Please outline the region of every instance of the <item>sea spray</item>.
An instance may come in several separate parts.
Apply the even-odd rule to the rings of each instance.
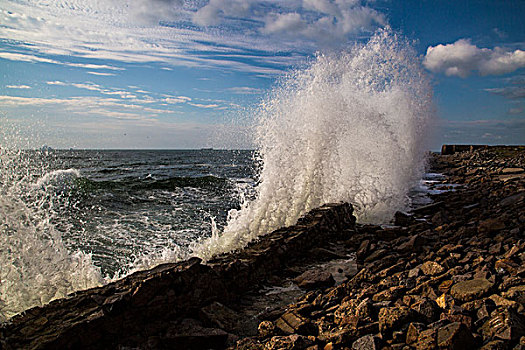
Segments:
[[[194,247],[194,253],[206,259],[216,254],[240,248],[259,236],[283,226],[294,224],[300,216],[323,203],[345,201],[353,204],[359,221],[379,223],[389,221],[396,210],[405,209],[409,204],[408,191],[420,179],[424,169],[424,156],[426,148],[427,127],[433,115],[431,87],[420,65],[420,60],[408,43],[390,30],[379,30],[365,45],[356,45],[346,52],[327,55],[319,54],[308,68],[290,73],[257,111],[257,124],[256,141],[262,165],[254,200],[244,202],[240,210],[232,210],[229,214],[228,222],[221,235],[215,235],[204,243]]]
[[[63,191],[70,178],[78,174],[76,170],[55,171],[44,175],[34,183],[24,164],[31,161],[23,152],[6,149],[4,145],[0,152],[0,267],[0,321],[4,321],[14,315],[31,307],[43,305],[54,299],[61,298],[72,292],[103,284],[99,269],[93,265],[90,255],[79,251],[71,253],[67,250],[60,234],[51,222],[56,212],[53,207],[57,205],[57,192]]]

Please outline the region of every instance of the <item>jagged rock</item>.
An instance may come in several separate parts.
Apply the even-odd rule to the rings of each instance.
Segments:
[[[442,309],[448,309],[452,307],[455,303],[454,299],[449,295],[447,294],[443,294],[435,300],[437,305]]]
[[[514,195],[509,196],[501,200],[499,203],[500,206],[505,207],[514,205],[524,200],[525,200],[525,191],[523,191],[519,193]]]
[[[444,269],[442,265],[433,261],[427,261],[421,265],[421,269],[424,274],[427,275],[433,276],[438,275],[444,272]]]
[[[512,300],[525,305],[525,285],[518,285],[520,286],[515,286],[510,288],[508,291],[503,293],[502,295],[504,298]]]
[[[310,346],[314,345],[313,341],[307,337],[301,335],[295,334],[285,336],[274,336],[267,342],[265,346],[265,350],[294,350],[305,349]]]
[[[432,350],[437,349],[437,329],[430,328],[419,333],[419,336],[416,345],[416,349],[419,350]]]
[[[377,350],[381,349],[381,338],[378,337],[374,335],[369,334],[358,339],[352,344],[352,350]]]
[[[284,314],[278,319],[275,322],[275,326],[279,329],[286,334],[291,334],[295,333],[303,335],[308,335],[317,334],[317,328],[309,320],[305,318],[293,311],[289,311]]]
[[[485,323],[482,328],[482,332],[485,339],[489,339],[495,337],[504,340],[518,340],[525,332],[525,316],[518,314],[512,307],[507,307],[498,309],[492,313],[491,318],[487,321]]]
[[[303,273],[294,279],[294,283],[295,281],[299,287],[309,289],[324,288],[329,287],[335,284],[335,281],[332,274],[327,271],[316,269],[312,270],[309,270]]]
[[[438,329],[437,336],[437,345],[441,348],[449,349],[460,350],[471,348],[475,345],[473,337],[471,333],[463,323],[455,322]]]
[[[495,340],[489,342],[480,348],[480,350],[505,350],[508,348],[507,343],[501,340]]]
[[[415,343],[418,341],[419,335],[422,331],[424,331],[426,327],[423,323],[417,323],[414,322],[410,323],[408,328],[407,331],[405,343],[410,345]]]
[[[440,311],[438,306],[436,302],[430,299],[426,298],[417,302],[413,305],[411,307],[425,322],[430,323],[438,319]]]
[[[380,309],[378,319],[379,317],[379,327],[381,332],[386,332],[398,327],[404,324],[414,320],[414,311],[404,306],[398,307],[385,307]]]
[[[494,284],[485,279],[474,279],[465,281],[453,285],[450,291],[451,294],[454,298],[464,302],[470,301],[481,297],[485,295],[489,292],[493,285]]]
[[[372,297],[373,302],[391,301],[396,299],[399,298],[406,289],[404,286],[394,286],[376,294]]]

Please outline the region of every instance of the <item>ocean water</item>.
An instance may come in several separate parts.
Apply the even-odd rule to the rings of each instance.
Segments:
[[[407,41],[388,30],[379,30],[367,43],[354,45],[340,52],[319,55],[305,68],[292,71],[283,78],[251,114],[254,127],[253,138],[257,151],[202,150],[186,151],[98,151],[57,150],[21,151],[0,143],[0,319],[4,320],[30,307],[44,304],[74,291],[100,285],[139,269],[196,256],[207,259],[216,254],[241,248],[251,241],[282,226],[294,224],[300,216],[323,203],[344,201],[352,203],[359,222],[388,223],[396,211],[409,209],[424,173],[429,127],[433,119],[432,90],[416,55]]]

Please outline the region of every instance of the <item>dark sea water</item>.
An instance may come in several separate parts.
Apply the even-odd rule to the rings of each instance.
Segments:
[[[200,150],[58,150],[45,152],[25,152],[26,163],[31,165],[28,170],[33,188],[43,191],[49,198],[47,214],[53,225],[60,233],[69,251],[81,251],[92,254],[93,263],[102,269],[103,276],[125,272],[136,259],[164,250],[177,249],[187,249],[190,243],[211,235],[212,221],[220,228],[224,227],[229,209],[239,207],[240,194],[254,186],[255,165],[252,151]],[[27,201],[32,200],[31,196],[26,196]]]

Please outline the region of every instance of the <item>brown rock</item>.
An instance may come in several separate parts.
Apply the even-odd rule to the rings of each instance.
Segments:
[[[440,311],[438,306],[436,302],[430,299],[426,298],[417,302],[413,305],[411,307],[419,316],[422,319],[427,323],[430,323],[438,319]]]
[[[379,314],[379,327],[381,332],[386,332],[401,326],[406,323],[410,322],[414,317],[414,311],[408,308],[403,306],[397,307],[385,307],[380,309]]]
[[[289,311],[284,314],[278,319],[275,322],[275,326],[280,329],[283,333],[287,334],[291,334],[295,333],[304,335],[317,334],[317,328],[307,319],[303,317],[297,313],[293,311]]]
[[[485,279],[474,279],[465,281],[456,284],[451,288],[450,293],[454,298],[464,302],[473,300],[479,298],[483,296],[489,292],[493,285],[492,283]]]
[[[447,294],[443,294],[435,300],[438,306],[442,309],[448,309],[452,307],[455,303],[454,299],[449,295]]]
[[[299,287],[309,289],[324,288],[332,286],[336,283],[331,273],[327,271],[320,270],[314,269],[316,270],[309,270],[303,273],[294,279],[294,281]]]
[[[429,329],[424,331],[420,332],[416,345],[416,349],[419,350],[432,350],[437,349],[437,330],[435,329]]]
[[[437,345],[441,348],[459,350],[469,349],[474,347],[474,339],[471,333],[463,323],[455,322],[438,329],[437,334]]]
[[[452,286],[454,282],[451,280],[445,280],[438,286],[438,290],[443,293],[447,293],[450,289]]]
[[[490,319],[482,326],[482,332],[485,339],[496,337],[503,340],[518,340],[525,332],[525,316],[518,314],[512,307],[503,307],[493,312]]]
[[[285,336],[274,336],[267,342],[265,346],[265,350],[286,350],[305,349],[310,346],[314,345],[313,341],[307,337],[301,335],[295,334]]]
[[[379,337],[370,334],[362,337],[356,340],[352,345],[352,350],[377,350],[381,349],[381,340]]]
[[[443,273],[444,269],[442,265],[433,261],[428,261],[424,263],[423,263],[421,267],[422,272],[426,275],[428,275],[432,276],[437,275]]]
[[[515,286],[510,288],[508,291],[503,293],[502,295],[503,297],[517,302],[525,305],[525,285],[518,285],[520,286]]]
[[[499,218],[492,218],[481,221],[478,226],[478,232],[483,233],[489,233],[496,232],[500,231],[505,228],[505,223]]]
[[[421,333],[424,329],[425,331],[425,325],[422,323],[417,323],[413,322],[409,324],[409,325],[406,336],[406,343],[410,345],[414,343],[418,340],[420,332]]]
[[[198,349],[221,348],[225,347],[228,339],[228,334],[224,330],[213,328],[206,328],[201,326],[193,320],[188,319],[183,321],[180,325],[175,326],[168,330],[165,337],[163,337],[160,341],[164,347],[191,349]]]
[[[495,340],[489,342],[480,348],[480,350],[505,350],[507,349],[507,345],[504,341],[500,340]]]
[[[375,294],[372,298],[373,302],[390,301],[394,300],[398,298],[399,298],[406,289],[404,286],[395,286],[387,289],[379,293]]]
[[[276,328],[273,322],[269,321],[266,320],[261,322],[258,327],[258,333],[259,337],[264,338],[275,335]]]

